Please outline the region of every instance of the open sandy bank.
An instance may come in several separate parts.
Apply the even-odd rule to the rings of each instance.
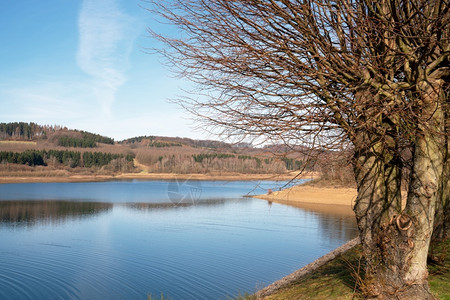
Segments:
[[[45,182],[90,182],[116,180],[130,180],[134,179],[141,180],[220,180],[228,181],[251,180],[271,180],[275,181],[286,180],[290,180],[296,175],[291,173],[283,174],[246,174],[232,173],[210,174],[185,174],[163,173],[126,173],[118,175],[78,175],[56,176],[33,176],[33,174],[21,176],[0,176],[0,183],[22,183]],[[310,178],[314,175],[304,175]]]
[[[304,203],[308,203],[332,205],[343,205],[352,207],[357,196],[357,192],[355,188],[343,188],[321,187],[316,187],[299,185],[279,191],[275,191],[270,194],[254,196],[256,198],[264,199],[269,201],[287,204]]]

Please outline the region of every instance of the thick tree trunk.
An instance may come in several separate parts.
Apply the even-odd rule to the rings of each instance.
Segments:
[[[442,194],[441,194],[443,206],[443,232],[442,239],[446,238],[450,238],[450,105],[449,101],[450,91],[450,83],[447,81],[444,88],[445,92],[443,94],[443,100],[445,111],[444,117],[445,121],[445,133],[446,153],[441,187]]]
[[[400,164],[396,158],[394,143],[388,136],[374,137],[365,132],[360,135],[371,145],[365,149],[355,144],[356,151],[355,156],[355,174],[358,187],[358,196],[354,208],[367,265],[363,290],[368,298],[395,299],[433,299],[428,287],[427,256],[432,233],[436,202],[439,197],[439,184],[441,183],[444,159],[443,154],[444,141],[443,128],[444,116],[436,94],[438,90],[425,85],[426,90],[421,99],[426,103],[420,115],[428,120],[426,128],[421,122],[418,126],[414,144],[413,165],[405,210],[401,211],[401,200],[400,189],[401,173]]]
[[[445,154],[444,165],[439,187],[438,200],[436,204],[435,220],[434,224],[434,228],[432,237],[432,241],[440,241],[450,237],[450,145],[449,141],[450,125],[450,116],[449,107],[447,106],[445,117],[445,130],[446,134],[445,139]]]
[[[438,197],[436,205],[434,228],[432,237],[432,241],[440,241],[450,237],[450,162],[447,158],[444,165],[444,169],[440,183],[439,188]]]
[[[390,147],[386,147],[389,143],[394,144],[393,140],[385,136],[383,142],[376,138],[371,137],[366,133],[361,133],[358,139],[361,143],[355,142],[356,146],[361,145],[360,150],[355,152],[354,168],[358,191],[354,209],[356,216],[366,263],[365,285],[361,287],[368,297],[381,295],[387,290],[384,278],[396,276],[396,269],[386,267],[386,252],[390,251],[385,245],[385,240],[387,236],[386,229],[401,212],[401,195],[400,191],[401,177],[400,161],[395,154],[395,144]],[[367,147],[363,147],[365,142]]]

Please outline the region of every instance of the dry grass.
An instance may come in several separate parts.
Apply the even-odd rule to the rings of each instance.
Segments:
[[[14,144],[31,145],[35,145],[38,143],[34,141],[0,141],[0,145],[7,145],[5,144],[10,145]]]
[[[56,167],[52,166],[33,166],[4,163],[0,164],[0,182],[33,182],[37,180],[37,178],[42,178],[41,182],[61,181],[61,178],[67,178],[67,182],[72,180],[68,177],[79,176],[83,176],[86,181],[95,181],[96,176],[107,176],[111,177],[119,175],[123,173],[122,171],[132,174],[133,169],[126,166],[124,159],[122,162],[112,161],[110,165],[105,166],[101,168],[84,168],[80,167],[72,168],[65,166],[60,166]]]
[[[69,176],[70,172],[64,169],[59,169],[51,167],[38,166],[32,167],[27,165],[7,164],[0,164],[0,177],[60,177]]]

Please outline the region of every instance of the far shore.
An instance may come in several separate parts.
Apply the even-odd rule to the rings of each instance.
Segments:
[[[168,180],[233,181],[249,180],[262,181],[286,181],[291,180],[296,177],[297,173],[293,172],[284,174],[251,174],[229,173],[189,174],[165,173],[151,173],[144,172],[140,173],[126,173],[115,175],[82,174],[74,175],[68,174],[64,176],[44,176],[30,173],[22,176],[0,176],[0,184],[13,183],[40,183],[63,182],[96,182],[120,180]],[[342,206],[343,211],[347,211],[347,207],[353,208],[357,193],[356,188],[328,187],[317,187],[306,185],[299,185],[279,191],[276,191],[261,195],[251,196],[254,198],[263,199],[272,202],[280,203],[293,206],[301,206],[307,208],[311,205],[317,208],[321,207],[325,210],[327,206],[332,205],[337,209]],[[308,173],[310,174],[303,174],[295,179],[312,179],[317,178],[316,174]]]
[[[33,174],[24,174],[24,176],[0,176],[0,184],[5,183],[35,183],[58,182],[96,182],[118,180],[190,180],[194,180],[209,181],[207,180],[220,181],[260,180],[260,181],[269,180],[273,181],[290,180],[296,177],[297,173],[275,174],[251,174],[229,173],[192,174],[162,173],[122,173],[124,174],[112,175],[78,175],[56,176],[33,176]],[[304,174],[296,179],[307,178],[315,178],[316,174]]]
[[[255,198],[263,199],[268,201],[286,204],[290,205],[303,203],[304,204],[338,205],[353,207],[357,194],[356,188],[344,188],[322,187],[317,187],[305,185],[299,185],[293,187],[263,195],[252,196]]]

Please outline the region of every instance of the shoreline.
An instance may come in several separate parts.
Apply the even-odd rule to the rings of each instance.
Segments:
[[[357,195],[357,188],[331,187],[317,187],[305,185],[298,185],[280,191],[276,191],[269,194],[253,196],[253,198],[263,199],[270,203],[273,202],[296,207],[308,210],[337,214],[344,216],[353,216],[354,213],[352,209]],[[359,236],[347,242],[343,245],[297,270],[272,283],[257,291],[254,295],[255,299],[265,299],[273,295],[277,295],[281,290],[293,285],[300,280],[311,274],[317,273],[319,268],[329,263],[337,257],[342,255],[360,243]]]
[[[306,204],[344,206],[352,208],[354,204],[357,194],[356,188],[348,188],[320,187],[306,186],[302,185],[298,185],[280,191],[276,191],[269,194],[252,196],[252,197],[266,200],[272,202],[280,203],[289,205],[302,204]]]
[[[239,181],[243,180],[256,181],[279,181],[292,180],[297,174],[292,173],[280,174],[251,174],[229,173],[217,173],[205,174],[191,173],[187,174],[169,173],[123,173],[116,175],[78,175],[56,176],[32,176],[32,174],[26,174],[23,176],[0,176],[0,184],[15,183],[44,183],[67,182],[96,182],[120,180],[179,180],[220,181]],[[315,178],[316,174],[304,174],[296,179]]]

